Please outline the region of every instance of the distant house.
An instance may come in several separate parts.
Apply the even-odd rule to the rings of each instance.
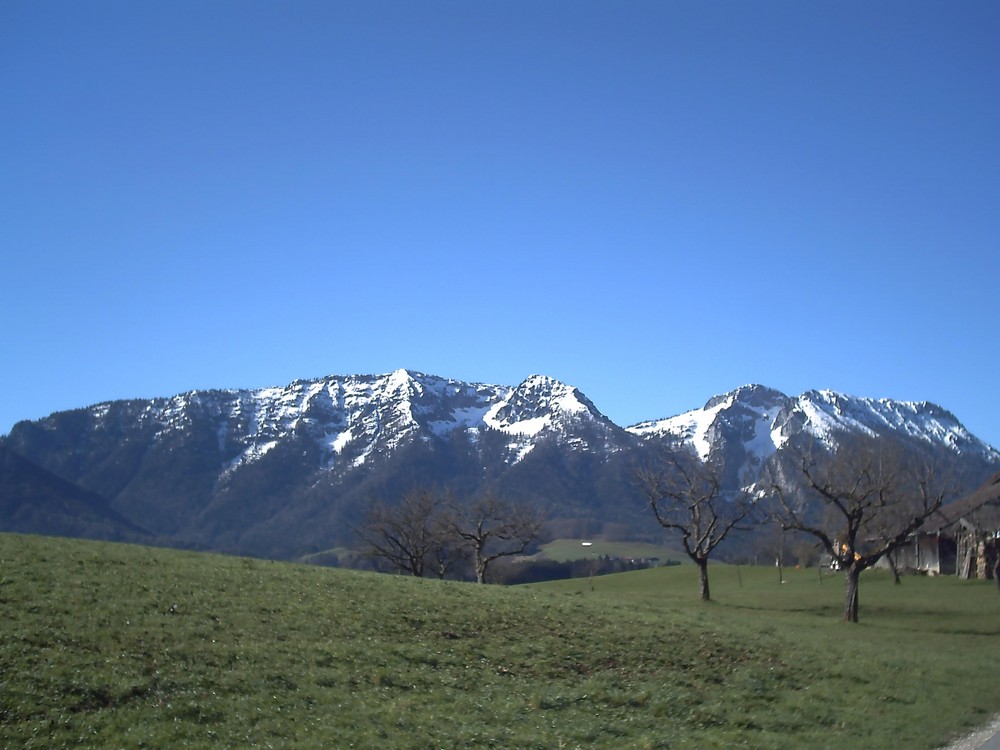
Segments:
[[[966,579],[978,578],[983,579],[994,578],[1000,543],[1000,472],[970,495],[943,507],[904,545],[895,551],[894,557],[897,568],[931,574],[953,574]]]

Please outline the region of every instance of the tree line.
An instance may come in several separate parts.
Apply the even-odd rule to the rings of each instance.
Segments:
[[[805,451],[766,465],[755,482],[748,478],[741,489],[727,488],[722,480],[725,468],[718,460],[702,460],[689,446],[669,445],[660,458],[635,473],[657,524],[679,537],[684,550],[699,571],[700,598],[710,601],[708,562],[719,546],[737,530],[752,531],[762,527],[807,536],[825,553],[832,567],[845,573],[844,621],[855,623],[859,620],[859,585],[861,573],[898,549],[957,491],[952,474],[885,441],[874,437],[855,439],[827,454]],[[406,494],[397,505],[375,504],[356,531],[371,556],[383,559],[399,571],[416,576],[459,577],[467,569],[478,583],[485,583],[496,561],[523,554],[541,535],[544,520],[538,509],[526,504],[507,502],[491,495],[460,503],[449,495],[420,490]],[[520,581],[507,570],[505,582]]]
[[[941,508],[945,500],[958,492],[953,473],[906,453],[892,443],[871,437],[853,440],[849,446],[839,446],[830,454],[818,454],[814,451],[800,452],[784,462],[767,464],[758,480],[736,491],[725,489],[721,480],[724,466],[714,460],[703,461],[688,447],[674,446],[658,464],[639,470],[638,477],[656,521],[665,529],[679,535],[685,552],[699,569],[701,599],[710,600],[707,561],[736,528],[751,529],[769,524],[785,532],[795,532],[813,538],[831,561],[831,567],[845,572],[844,621],[859,622],[859,575],[884,558],[888,559]]]
[[[373,506],[356,532],[371,555],[384,560],[401,572],[420,577],[428,573],[443,579],[470,565],[477,583],[485,583],[491,567],[497,560],[523,554],[542,532],[543,517],[537,508],[526,504],[506,502],[490,494],[469,502],[458,502],[450,496],[422,489],[405,494],[400,503],[392,506],[380,503]]]

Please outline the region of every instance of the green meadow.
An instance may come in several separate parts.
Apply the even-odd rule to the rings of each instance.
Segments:
[[[664,564],[668,559],[678,562],[689,562],[687,555],[681,550],[671,550],[660,545],[638,542],[615,542],[596,539],[585,547],[579,539],[557,539],[543,545],[536,557],[564,562],[608,556],[614,558],[632,559],[657,558]]]
[[[804,748],[935,748],[1000,712],[1000,598],[993,583],[910,577],[899,587],[877,571],[861,579],[861,624],[841,624],[841,577],[787,569],[781,584],[774,568],[711,566],[713,603],[700,603],[694,566],[658,568],[621,575],[508,588],[376,574],[124,545],[0,534],[0,747],[102,747],[115,748]]]

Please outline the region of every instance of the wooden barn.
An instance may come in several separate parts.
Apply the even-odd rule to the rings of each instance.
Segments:
[[[893,554],[897,569],[932,574],[954,574],[964,578],[996,578],[1000,537],[1000,472],[984,485],[970,495],[945,506],[926,523],[922,529]]]

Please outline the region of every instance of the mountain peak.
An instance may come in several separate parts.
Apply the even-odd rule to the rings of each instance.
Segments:
[[[710,410],[723,403],[740,403],[753,407],[764,407],[787,400],[787,396],[781,392],[766,386],[758,384],[749,384],[740,387],[728,393],[716,396],[708,400],[704,406],[704,410]]]
[[[604,419],[593,404],[578,389],[547,376],[531,375],[509,393],[507,397],[492,410],[484,420],[491,427],[507,432],[525,435],[533,435],[550,425],[558,418],[591,418]]]
[[[718,447],[740,444],[756,466],[777,450],[784,441],[776,422],[778,416],[787,406],[789,399],[781,392],[761,385],[751,384],[709,399],[705,406],[667,419],[641,423],[629,428],[630,432],[644,439],[663,439],[691,446],[702,460],[706,460]]]
[[[971,434],[951,412],[929,401],[903,401],[885,398],[876,399],[850,396],[830,390],[811,390],[800,396],[794,409],[803,415],[811,432],[829,443],[835,442],[833,434],[839,432],[862,432],[870,435],[893,434],[926,444],[940,444],[946,446],[955,454],[977,454],[992,462],[1000,458],[1000,453]]]

